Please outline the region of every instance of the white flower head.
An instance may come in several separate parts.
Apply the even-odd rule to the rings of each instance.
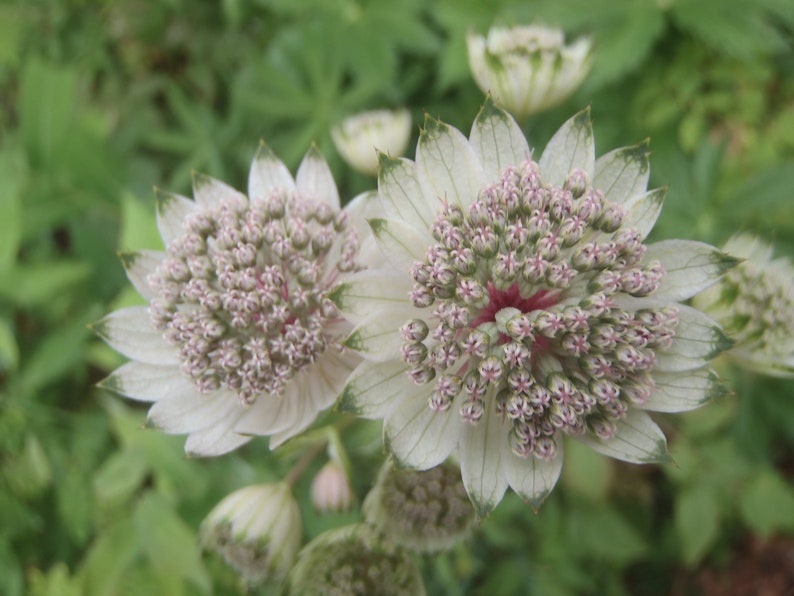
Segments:
[[[660,212],[665,190],[646,190],[650,167],[646,144],[614,150],[596,160],[588,109],[563,124],[536,162],[516,121],[487,99],[467,139],[457,129],[428,117],[418,145],[416,161],[382,158],[378,187],[387,216],[369,222],[388,262],[380,268],[356,273],[331,295],[343,314],[357,326],[346,342],[366,359],[350,377],[339,405],[362,416],[384,419],[384,443],[402,465],[426,470],[440,463],[457,448],[465,487],[481,515],[498,504],[508,485],[534,506],[540,503],[558,480],[563,458],[563,436],[572,436],[600,452],[630,462],[667,461],[665,436],[645,411],[677,411],[696,408],[718,388],[706,362],[731,344],[716,323],[699,311],[679,303],[715,282],[737,260],[704,243],[674,240],[647,245],[643,242]]]
[[[342,512],[347,511],[353,506],[354,496],[348,478],[343,466],[334,460],[330,460],[320,469],[313,479],[311,487],[312,503],[319,512]]]
[[[282,580],[293,564],[301,542],[302,530],[300,511],[289,487],[285,482],[273,485],[265,484],[245,487],[232,493],[219,502],[202,523],[200,534],[203,548],[215,551],[249,583],[257,583],[267,579]]]
[[[331,135],[337,149],[346,162],[355,170],[368,175],[376,175],[378,168],[378,151],[394,156],[400,156],[404,154],[410,138],[411,128],[411,117],[408,109],[388,110],[383,109],[360,113],[347,118],[331,130]]]
[[[251,164],[248,197],[217,180],[201,175],[194,176],[194,200],[158,191],[157,220],[167,251],[140,251],[121,255],[133,286],[150,302],[149,307],[132,307],[112,313],[93,327],[116,350],[133,360],[112,373],[101,385],[136,400],[153,402],[147,422],[169,433],[189,433],[185,450],[194,455],[218,455],[234,449],[256,435],[269,435],[271,449],[305,429],[338,395],[357,358],[339,344],[350,329],[326,294],[346,275],[357,269],[358,238],[365,224],[355,222],[358,211],[369,208],[370,195],[363,195],[341,210],[339,197],[329,166],[314,147],[307,153],[294,180],[284,164],[264,145]]]
[[[357,524],[327,531],[317,537],[300,551],[297,561],[288,576],[286,594],[293,596],[315,595],[338,596],[378,594],[384,596],[422,596],[426,593],[418,568],[408,553],[377,534],[366,524]]]
[[[474,510],[462,482],[459,469],[451,464],[445,463],[428,470],[415,470],[408,468],[397,468],[388,460],[383,466],[374,487],[366,497],[363,507],[365,520],[395,543],[417,552],[433,552],[449,548],[464,538],[472,527],[476,517]]]
[[[536,25],[508,27],[493,26],[485,37],[472,32],[467,37],[469,63],[476,83],[484,93],[490,93],[498,103],[519,118],[553,107],[568,97],[582,82],[590,70],[591,62],[591,40],[582,37],[570,45],[565,45],[563,33],[560,29]]]
[[[715,285],[698,294],[693,300],[694,304],[715,318],[736,342],[734,348],[726,352],[726,356],[739,365],[763,374],[780,377],[794,377],[794,266],[788,258],[773,258],[773,247],[762,240],[749,234],[739,234],[728,240],[723,249],[726,253],[745,259],[739,265],[730,271]]]

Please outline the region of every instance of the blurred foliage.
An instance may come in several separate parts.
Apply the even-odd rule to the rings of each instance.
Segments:
[[[261,440],[219,460],[193,461],[183,456],[182,439],[142,430],[144,411],[92,387],[122,360],[90,335],[86,325],[110,310],[135,300],[114,251],[157,246],[152,185],[188,194],[192,169],[244,186],[248,164],[261,137],[293,168],[313,140],[328,157],[345,198],[375,184],[345,169],[330,143],[329,128],[355,110],[407,105],[419,124],[424,110],[467,131],[482,99],[468,72],[465,32],[491,25],[538,21],[562,26],[570,37],[588,33],[596,43],[596,63],[583,88],[564,104],[523,124],[538,148],[574,110],[592,104],[599,153],[651,137],[653,184],[670,186],[667,204],[654,234],[721,242],[738,230],[752,230],[774,240],[780,253],[794,256],[794,5],[788,0],[611,0],[594,9],[590,0],[404,0],[225,0],[218,2],[118,0],[22,0],[0,4],[0,547],[0,594],[40,596],[233,593],[243,588],[221,561],[200,552],[195,535],[201,519],[221,497],[241,485],[281,477],[297,456],[293,448],[272,455]],[[661,418],[677,464],[663,469],[625,466],[570,445],[561,484],[537,514],[510,494],[467,543],[422,563],[429,594],[660,594],[698,591],[702,572],[728,573],[750,538],[794,537],[794,404],[791,383],[726,372],[736,393],[685,416]],[[377,428],[363,422],[342,433],[357,472],[353,481],[359,500],[367,493],[381,453]],[[318,516],[307,500],[309,475],[299,483],[306,537],[357,519],[358,513]]]

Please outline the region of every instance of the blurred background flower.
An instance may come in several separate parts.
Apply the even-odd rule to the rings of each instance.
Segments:
[[[348,117],[331,130],[331,135],[338,152],[353,169],[367,175],[376,175],[378,167],[378,151],[396,157],[402,156],[407,148],[411,133],[411,117],[407,109],[393,110],[378,110],[365,112]]]

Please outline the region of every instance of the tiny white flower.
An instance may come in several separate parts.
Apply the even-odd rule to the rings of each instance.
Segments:
[[[354,495],[344,468],[337,461],[330,460],[318,472],[313,479],[311,487],[312,503],[319,512],[340,512],[347,511],[352,507],[354,500]]]
[[[509,27],[493,26],[485,37],[471,32],[467,38],[469,61],[475,81],[484,93],[489,93],[505,108],[519,118],[553,107],[569,96],[582,82],[590,70],[591,62],[591,41],[587,38],[581,38],[570,45],[565,45],[563,32],[559,29],[536,25]]]
[[[308,427],[322,410],[333,404],[358,358],[340,344],[350,329],[326,295],[344,276],[360,267],[357,255],[360,234],[370,234],[358,212],[371,211],[371,195],[362,195],[341,210],[337,189],[327,163],[314,147],[306,154],[295,179],[270,150],[263,146],[250,166],[248,197],[219,181],[199,174],[194,177],[194,200],[158,191],[157,222],[166,247],[165,252],[143,251],[121,254],[129,279],[150,304],[116,311],[94,325],[94,331],[131,360],[102,381],[101,386],[137,400],[153,402],[147,422],[169,433],[187,433],[186,452],[197,455],[219,455],[240,446],[254,435],[269,435],[271,449]]]
[[[433,552],[450,548],[465,537],[473,525],[476,515],[462,482],[459,469],[451,464],[446,463],[427,470],[414,470],[407,468],[396,468],[391,461],[387,461],[382,468],[375,485],[364,501],[363,509],[366,521],[395,543],[417,552]]]
[[[405,152],[411,135],[411,117],[409,111],[405,109],[398,110],[377,110],[360,113],[347,118],[331,130],[331,135],[337,149],[346,162],[357,171],[369,175],[376,175],[378,168],[378,151],[394,156],[402,156]]]
[[[294,561],[300,545],[302,533],[300,511],[289,486],[285,482],[273,485],[265,484],[248,486],[231,493],[216,505],[203,522],[200,531],[203,548],[217,552],[249,583],[257,583],[267,579],[282,580],[286,575]]]
[[[302,549],[288,577],[286,594],[290,596],[320,595],[327,596],[371,595],[392,596],[423,596],[426,592],[417,566],[407,552],[376,533],[364,523],[325,531]]]
[[[384,443],[402,466],[431,469],[457,450],[464,484],[480,514],[486,514],[500,501],[508,485],[533,505],[539,505],[555,484],[562,468],[564,436],[574,437],[601,453],[630,462],[668,461],[665,437],[646,411],[679,411],[697,407],[719,388],[707,361],[731,344],[715,322],[701,312],[679,303],[712,284],[738,261],[705,243],[677,240],[643,243],[659,215],[665,190],[646,190],[650,167],[646,143],[613,151],[596,160],[589,111],[582,111],[562,126],[536,161],[516,121],[487,99],[467,139],[457,129],[428,117],[418,143],[416,161],[382,158],[378,184],[387,217],[369,221],[387,259],[382,266],[355,274],[335,290],[331,298],[356,327],[345,343],[366,358],[349,379],[339,405],[364,417],[384,419]]]
[[[716,319],[736,342],[734,348],[724,354],[735,363],[760,373],[780,377],[794,377],[794,266],[788,258],[773,258],[773,247],[762,240],[749,234],[739,234],[728,240],[722,248],[725,252],[745,260],[725,275],[720,282],[697,295],[693,303]]]

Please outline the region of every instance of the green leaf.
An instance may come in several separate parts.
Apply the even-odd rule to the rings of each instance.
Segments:
[[[196,533],[184,524],[172,507],[161,497],[154,493],[149,493],[140,502],[134,516],[138,539],[141,546],[151,565],[163,576],[175,576],[191,582],[204,593],[209,593],[211,588],[210,580],[202,564]]]
[[[0,271],[0,297],[5,298],[24,308],[33,308],[39,306],[46,306],[49,302],[63,297],[64,293],[69,293],[71,288],[84,281],[89,276],[89,269],[83,262],[66,260],[38,263],[19,264],[5,271]]]
[[[767,538],[775,532],[783,530],[794,531],[794,491],[778,473],[771,469],[766,468],[758,473],[743,492],[739,502],[739,509],[746,523],[763,537]]]
[[[95,596],[114,596],[119,592],[126,571],[139,555],[140,547],[136,538],[136,526],[131,517],[124,517],[109,527],[96,539],[82,562],[79,574],[85,588],[85,593]]]
[[[29,577],[29,587],[28,596],[80,596],[85,593],[82,587],[82,582],[77,578],[70,575],[68,566],[62,562],[58,562],[49,571],[45,573],[37,569],[32,572]]]
[[[612,460],[605,457],[577,441],[566,441],[565,446],[565,458],[562,470],[561,482],[564,486],[593,501],[603,501],[607,495],[612,475]]]
[[[713,545],[718,536],[720,521],[720,509],[718,500],[713,490],[710,486],[699,484],[694,485],[678,493],[675,509],[674,524],[681,546],[681,557],[686,564],[691,565],[698,563]]]
[[[127,449],[110,455],[94,475],[93,482],[94,493],[99,503],[105,505],[113,505],[122,502],[130,497],[140,486],[147,472],[148,467],[145,458],[136,450]]]
[[[15,370],[19,363],[19,349],[17,344],[14,330],[9,321],[4,318],[0,318],[0,373]]]
[[[49,166],[72,126],[76,105],[77,75],[73,69],[53,66],[36,58],[26,63],[22,71],[18,104],[20,111],[20,132],[26,148],[33,161]]]
[[[570,510],[566,517],[567,532],[569,546],[586,556],[593,557],[598,560],[623,565],[637,560],[647,553],[648,545],[636,528],[614,508],[603,506],[581,506]]]
[[[5,150],[0,155],[0,179],[2,183],[0,187],[0,270],[7,270],[16,260],[21,238],[22,204],[20,190],[22,184],[21,173],[25,171],[13,151]]]
[[[122,225],[119,235],[119,248],[126,250],[152,249],[163,250],[163,244],[156,221],[156,210],[154,201],[141,201],[130,193],[125,193],[121,198],[122,213],[121,217]]]

